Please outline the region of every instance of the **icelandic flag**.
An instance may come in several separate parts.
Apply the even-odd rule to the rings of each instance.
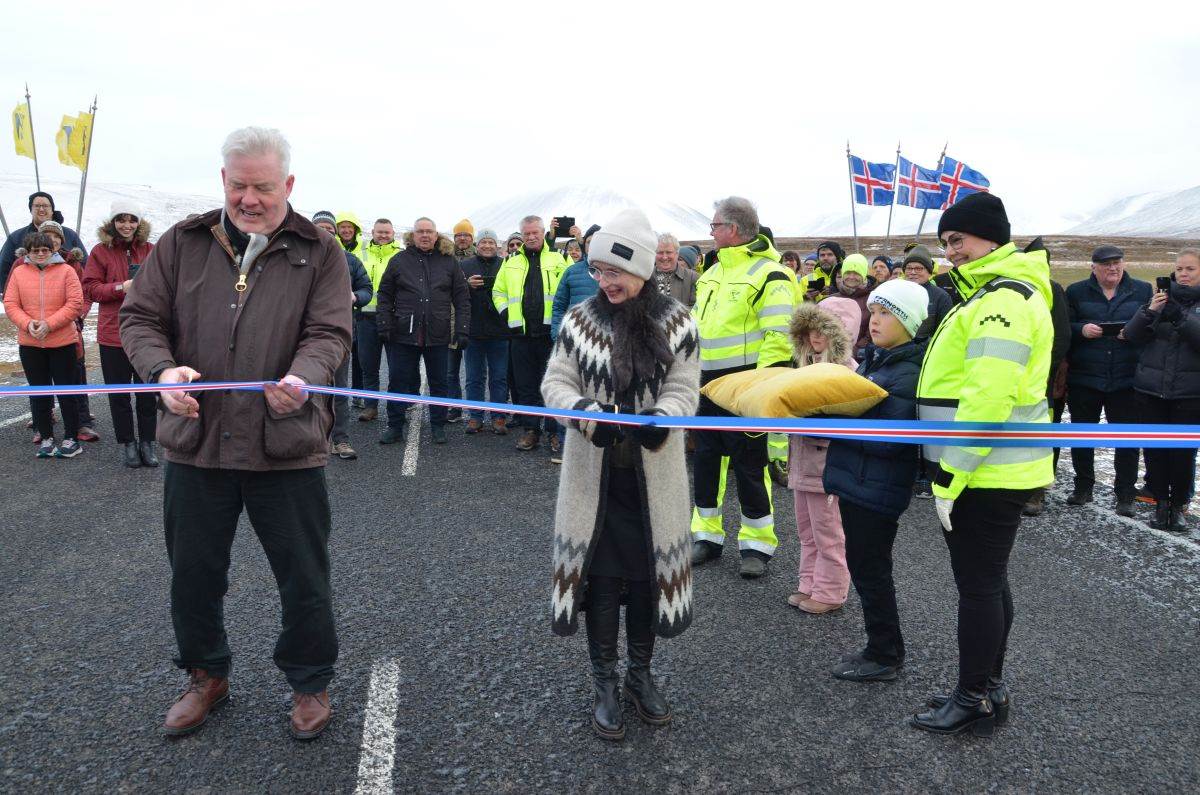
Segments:
[[[937,169],[928,169],[921,167],[901,156],[899,159],[896,204],[921,209],[941,209],[943,200],[940,173]]]
[[[872,163],[850,155],[851,176],[856,203],[871,206],[892,205],[894,197],[895,165],[888,163]]]
[[[963,198],[974,193],[987,192],[990,186],[990,181],[981,173],[950,157],[944,157],[940,178],[942,193],[942,200],[941,209],[945,209],[955,204]]]

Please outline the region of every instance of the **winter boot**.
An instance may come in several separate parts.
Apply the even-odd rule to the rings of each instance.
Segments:
[[[673,715],[671,708],[654,684],[650,666],[655,642],[655,637],[651,627],[654,611],[649,583],[635,585],[631,590],[626,611],[626,629],[628,658],[627,671],[624,682],[624,695],[634,706],[637,714],[643,722],[657,727],[671,722]]]
[[[1011,704],[1008,690],[1004,682],[996,677],[988,677],[988,698],[991,702],[996,716],[996,726],[1002,726],[1007,723],[1010,711]],[[941,694],[931,697],[926,704],[931,709],[936,710],[944,706],[952,697],[948,694]]]
[[[1035,517],[1041,515],[1044,509],[1045,488],[1034,491],[1023,507],[1022,514],[1028,517]]]
[[[938,734],[956,734],[969,730],[976,736],[984,737],[993,735],[996,723],[995,711],[985,691],[977,693],[965,690],[960,686],[955,688],[951,697],[939,707],[913,716],[909,723],[916,728]]]
[[[594,690],[592,725],[594,732],[603,739],[613,741],[624,740],[625,730],[618,690],[620,680],[616,670],[620,607],[620,594],[618,590],[601,591],[590,582],[589,604],[585,614],[585,620],[589,651],[592,667]]]
[[[1171,520],[1171,511],[1169,503],[1163,499],[1155,503],[1155,514],[1150,526],[1155,529],[1166,530],[1169,528]]]

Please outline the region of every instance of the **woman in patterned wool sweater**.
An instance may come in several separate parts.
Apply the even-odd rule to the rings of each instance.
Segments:
[[[590,420],[571,420],[566,442],[555,516],[552,628],[560,636],[576,632],[579,610],[584,611],[594,683],[593,728],[602,739],[621,740],[625,732],[618,691],[617,646],[621,602],[625,602],[628,662],[623,691],[641,719],[654,726],[671,722],[672,710],[655,686],[649,669],[656,635],[670,638],[684,631],[692,619],[689,522],[690,500],[682,432],[654,426],[623,426]],[[657,238],[641,210],[625,210],[593,236],[589,253],[589,273],[600,282],[600,293],[571,309],[565,317],[541,388],[546,407],[650,415],[685,416],[693,414],[698,402],[699,366],[697,329],[686,307],[645,283],[653,274]]]

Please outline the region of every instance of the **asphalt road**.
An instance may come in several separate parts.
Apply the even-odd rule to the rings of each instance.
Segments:
[[[0,791],[283,791],[287,792],[576,791],[751,792],[1195,791],[1200,777],[1200,699],[1193,674],[1200,647],[1200,535],[1180,539],[1113,516],[1105,499],[1079,510],[1064,507],[1065,485],[1051,495],[1048,513],[1023,525],[1011,566],[1017,611],[1007,671],[1014,702],[1012,722],[990,739],[930,736],[905,725],[927,696],[948,686],[956,670],[954,586],[931,503],[916,500],[902,521],[895,566],[909,661],[898,682],[863,686],[834,680],[827,672],[840,654],[862,646],[862,620],[855,595],[839,613],[814,618],[787,608],[798,557],[790,492],[775,491],[782,547],[763,580],[742,581],[733,555],[695,572],[696,622],[682,637],[660,642],[654,668],[677,713],[673,727],[651,730],[629,713],[629,734],[616,746],[594,738],[589,727],[590,688],[584,638],[555,638],[549,628],[550,538],[557,474],[545,451],[517,453],[513,437],[466,437],[454,426],[447,446],[415,445],[415,476],[402,476],[405,448],[374,443],[382,424],[351,428],[360,459],[327,467],[336,527],[331,541],[341,656],[333,687],[335,718],[321,739],[301,745],[287,735],[288,687],[269,659],[279,619],[277,593],[263,554],[247,524],[237,538],[225,615],[235,656],[231,700],[197,735],[170,742],[158,730],[185,679],[169,662],[174,649],[167,602],[168,570],[161,529],[161,471],[122,469],[103,399],[94,404],[104,439],[75,460],[37,460],[22,421],[0,426],[0,458],[5,490],[0,521],[0,649]],[[0,425],[28,410],[17,401],[0,401]]]

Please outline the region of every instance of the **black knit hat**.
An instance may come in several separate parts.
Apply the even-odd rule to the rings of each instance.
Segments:
[[[315,213],[312,217],[312,222],[315,224],[323,221],[327,222],[336,227],[336,217],[331,211],[323,210]]]
[[[981,192],[969,195],[943,212],[938,227],[938,235],[940,239],[947,230],[965,233],[1002,245],[1009,243],[1011,239],[1011,227],[1003,204],[1000,198],[989,193]]]
[[[39,197],[43,197],[49,201],[53,210],[57,209],[56,208],[53,197],[48,193],[42,191],[38,191],[31,194],[28,199],[28,209],[32,212],[32,204],[35,199]]]
[[[841,264],[845,258],[845,252],[841,245],[835,241],[824,241],[816,249],[818,256],[821,249],[828,248],[834,253],[838,264]]]

